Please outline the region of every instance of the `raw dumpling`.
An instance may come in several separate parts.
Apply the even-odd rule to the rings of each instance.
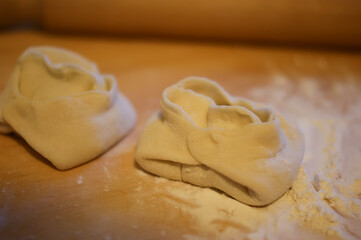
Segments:
[[[244,203],[256,206],[266,205],[274,201],[284,194],[291,186],[300,168],[304,152],[304,141],[301,132],[276,113],[271,109],[244,99],[231,97],[217,83],[201,78],[194,78],[190,77],[170,87],[163,92],[160,110],[147,124],[140,137],[136,151],[136,161],[144,169],[159,176],[191,183],[199,186],[216,188]]]
[[[33,47],[26,50],[18,60],[14,71],[6,87],[0,96],[0,133],[6,133],[15,132],[24,138],[27,143],[61,170],[69,169],[92,159],[105,151],[123,137],[136,123],[136,112],[126,97],[118,92],[117,83],[113,76],[100,74],[95,64],[77,54],[63,49],[51,47]]]

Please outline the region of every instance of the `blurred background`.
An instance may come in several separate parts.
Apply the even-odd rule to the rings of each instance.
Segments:
[[[253,43],[268,43],[330,47],[343,47],[357,49],[361,48],[361,0],[307,0],[303,1],[287,0],[270,1],[266,0],[189,0],[176,1],[162,0],[58,0],[0,0],[0,26],[2,30],[22,28],[38,28],[48,31],[60,33],[76,33],[116,35],[127,36],[156,37],[231,41]]]

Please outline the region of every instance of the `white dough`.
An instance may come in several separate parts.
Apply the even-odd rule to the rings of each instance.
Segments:
[[[141,134],[136,151],[136,161],[141,167],[150,172],[170,179],[183,181],[204,187],[212,187],[220,190],[240,201],[247,204],[257,206],[267,205],[282,196],[291,186],[300,168],[304,153],[304,141],[301,132],[276,113],[271,109],[244,99],[231,97],[217,84],[206,79],[192,77],[183,80],[165,90],[162,95],[161,110],[149,122]]]
[[[58,169],[65,170],[86,162],[98,156],[122,138],[136,123],[136,112],[126,97],[118,92],[117,83],[113,76],[100,74],[95,64],[77,54],[63,49],[51,47],[33,47],[26,50],[18,60],[16,67],[6,87],[0,96],[0,133],[6,133],[15,132],[24,138],[26,142],[38,152],[54,164]]]

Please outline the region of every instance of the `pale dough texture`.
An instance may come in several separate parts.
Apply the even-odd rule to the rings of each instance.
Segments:
[[[290,188],[296,177],[301,165],[304,153],[304,140],[300,131],[271,109],[244,99],[232,97],[216,83],[206,79],[192,77],[183,80],[176,84],[167,88],[163,93],[161,103],[161,110],[147,124],[140,137],[136,151],[136,160],[139,165],[146,170],[157,175],[171,179],[183,181],[204,187],[210,187],[218,189],[238,200],[249,205],[260,206],[266,205],[276,200]]]
[[[6,87],[0,96],[0,133],[6,133],[15,132],[24,138],[27,143],[59,169],[63,170],[71,168],[95,158],[121,139],[136,123],[136,112],[126,97],[119,92],[115,78],[110,75],[102,75],[98,70],[96,65],[78,54],[60,48],[48,47],[33,47],[26,50],[18,60],[14,71]]]

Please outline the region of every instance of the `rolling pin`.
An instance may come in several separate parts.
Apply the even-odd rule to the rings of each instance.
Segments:
[[[243,41],[250,42],[269,42],[285,44],[301,44],[331,46],[361,47],[361,1],[355,0],[308,0],[304,1],[286,0],[190,0],[175,1],[163,0],[100,0],[3,0],[0,4],[0,26],[8,26],[24,21],[33,22],[48,30],[60,32],[93,33],[100,33],[137,36],[162,36],[169,37]]]

